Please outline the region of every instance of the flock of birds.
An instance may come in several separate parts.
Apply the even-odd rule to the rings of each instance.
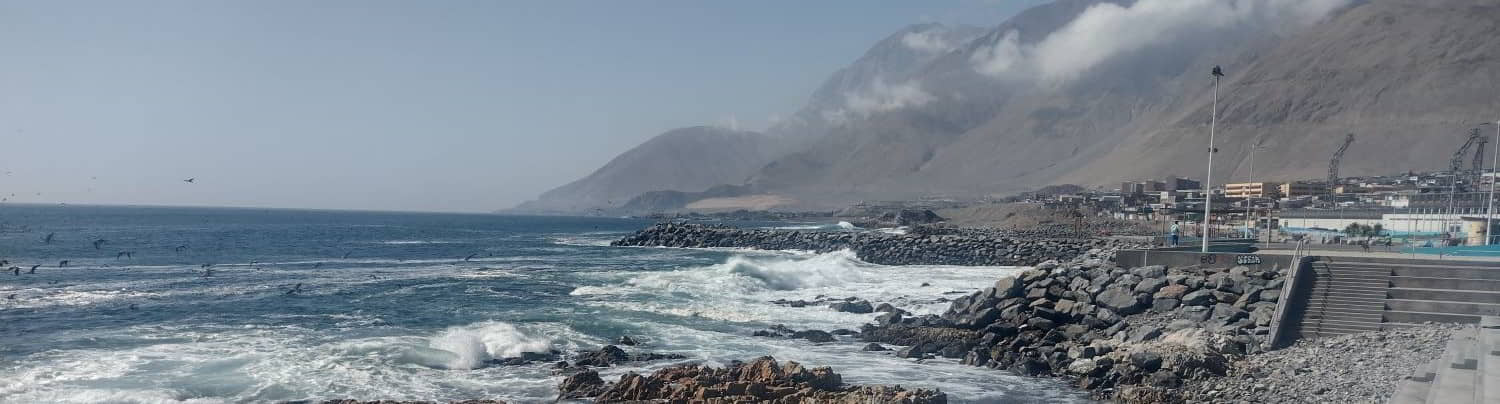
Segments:
[[[0,259],[0,268],[5,268],[17,277],[22,275],[23,266],[14,265],[8,260]],[[216,264],[212,263],[204,263],[199,265],[198,273],[205,278],[212,277],[214,273]],[[121,250],[116,253],[115,259],[134,259],[137,252],[129,250]],[[282,293],[288,296],[300,294],[303,290],[303,284],[299,282]],[[95,250],[103,250],[111,241],[101,238],[93,240],[91,244]],[[58,240],[56,232],[50,232],[40,239],[43,244],[52,244]],[[37,269],[42,268],[45,264],[31,264],[24,274],[37,274]],[[188,245],[178,245],[173,248],[175,253],[181,254],[188,250]],[[462,262],[469,262],[481,255],[477,253],[473,253],[462,258]],[[56,268],[68,268],[71,260],[61,260],[57,263]],[[253,260],[247,265],[257,270],[263,269],[258,261]],[[340,259],[349,259],[355,251],[351,250],[343,253]],[[10,294],[5,298],[12,301],[17,299],[17,294]],[[323,262],[317,262],[313,264],[313,268],[319,268],[323,267]],[[136,310],[137,304],[131,304],[129,309]],[[29,232],[31,228],[25,227],[21,232]],[[183,181],[193,182],[191,178]],[[52,281],[55,285],[58,281]]]

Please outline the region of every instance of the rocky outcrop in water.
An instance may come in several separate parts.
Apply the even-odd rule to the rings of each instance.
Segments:
[[[1127,269],[1112,265],[1108,252],[1084,255],[1068,263],[1046,262],[1017,276],[999,279],[993,286],[955,300],[943,315],[910,316],[897,313],[883,314],[860,332],[866,341],[903,345],[897,356],[912,358],[944,357],[960,359],[965,364],[1009,370],[1026,375],[1062,376],[1102,397],[1129,402],[1154,402],[1187,381],[1225,375],[1231,361],[1262,350],[1282,284],[1276,271],[1240,267],[1221,269],[1146,267]],[[1118,395],[1127,386],[1132,395]]]
[[[747,363],[736,362],[722,369],[697,364],[681,365],[661,369],[648,376],[631,372],[612,383],[605,382],[595,371],[585,370],[569,376],[559,387],[560,398],[567,399],[593,398],[596,403],[641,402],[743,403],[748,402],[791,403],[884,403],[933,404],[946,403],[946,395],[940,391],[921,389],[908,390],[899,386],[852,386],[844,384],[840,376],[828,367],[808,368],[791,361],[781,364],[771,357],[763,357]]]
[[[493,359],[487,362],[487,366],[516,366],[527,365],[539,362],[556,362],[556,367],[561,368],[581,366],[607,367],[622,363],[633,362],[686,359],[686,357],[680,354],[645,352],[628,352],[614,345],[607,345],[596,351],[578,351],[570,355],[565,355],[561,352],[555,350],[544,353],[523,352],[521,356]],[[570,356],[574,360],[571,363],[564,359]],[[624,339],[633,343],[635,341]]]
[[[756,229],[742,229],[725,226],[667,222],[656,224],[610,244],[616,246],[654,246],[700,248],[720,247],[777,250],[806,250],[820,252],[851,250],[862,261],[885,265],[1033,265],[1050,260],[1065,260],[1088,252],[1134,245],[1126,242],[1102,239],[1045,239],[955,235],[890,234],[878,232],[811,232]]]

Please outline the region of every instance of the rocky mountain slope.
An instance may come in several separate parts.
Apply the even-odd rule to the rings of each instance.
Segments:
[[[983,30],[930,26],[911,26],[885,39],[855,64],[832,77],[794,117],[768,131],[796,141],[741,175],[720,182],[793,198],[805,206],[832,206],[858,200],[910,198],[936,194],[965,197],[1014,192],[1060,183],[1109,186],[1121,180],[1177,175],[1203,178],[1213,89],[1209,69],[1221,64],[1227,72],[1221,87],[1215,182],[1249,180],[1250,148],[1257,144],[1255,179],[1280,180],[1322,177],[1329,156],[1346,133],[1357,134],[1341,170],[1348,176],[1441,168],[1475,123],[1500,119],[1500,37],[1500,0],[1249,0],[1234,2],[1207,0],[1059,0],[1031,8],[994,27]],[[708,185],[692,189],[626,187],[638,193],[655,190],[700,191]],[[586,199],[560,190],[548,194]]]
[[[645,192],[656,190],[678,190],[695,192],[728,182],[741,182],[773,158],[782,154],[786,147],[784,140],[759,133],[701,126],[673,130],[660,135],[622,154],[586,177],[542,194],[538,199],[520,205],[514,210],[533,213],[567,213],[587,212],[597,209],[610,210]]]

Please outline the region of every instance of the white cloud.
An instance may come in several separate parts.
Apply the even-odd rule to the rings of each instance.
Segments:
[[[936,30],[927,30],[929,31],[911,32],[904,35],[901,39],[902,44],[911,49],[922,52],[935,53],[939,53],[946,52],[953,49],[954,45],[945,39],[940,31]]]
[[[869,89],[855,93],[849,93],[845,95],[845,108],[848,112],[863,116],[868,116],[872,114],[911,107],[920,106],[933,101],[935,97],[923,90],[919,82],[909,81],[890,86],[881,78],[876,78]]]
[[[1024,62],[1025,56],[1019,43],[1017,31],[1012,30],[1008,32],[995,44],[978,49],[971,57],[971,61],[974,62],[976,70],[984,74],[992,76],[999,76],[1011,71],[1020,63]]]
[[[1227,29],[1280,30],[1304,26],[1316,22],[1333,10],[1348,4],[1349,0],[1141,0],[1129,7],[1108,3],[1091,6],[1072,21],[1035,44],[1019,44],[1012,33],[972,56],[976,71],[997,77],[1009,74],[1036,74],[1042,81],[1054,83],[1068,81],[1117,56],[1142,50],[1147,47]]]

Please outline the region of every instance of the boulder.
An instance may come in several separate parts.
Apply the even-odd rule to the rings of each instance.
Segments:
[[[818,343],[832,342],[836,340],[830,333],[819,330],[805,330],[803,331],[799,331],[792,334],[792,338],[805,339],[811,342]]]
[[[1151,310],[1154,312],[1169,312],[1175,309],[1179,306],[1180,302],[1176,299],[1164,298],[1160,298],[1153,301]]]
[[[829,307],[836,311],[857,314],[865,314],[872,313],[875,311],[873,306],[867,301],[859,300],[852,302],[841,302],[830,304]]]
[[[1130,273],[1144,279],[1161,278],[1166,276],[1167,270],[1165,266],[1159,265],[1154,265],[1150,266],[1141,267],[1130,270]]]
[[[1100,293],[1095,299],[1098,304],[1110,309],[1121,315],[1129,315],[1141,312],[1145,305],[1132,290],[1112,287]]]
[[[861,349],[864,351],[878,352],[881,351],[889,351],[889,349],[877,343],[870,343]]]
[[[1207,306],[1216,302],[1212,292],[1208,290],[1199,290],[1183,295],[1181,299],[1181,303],[1186,306]]]
[[[1155,298],[1179,299],[1190,290],[1187,286],[1179,284],[1170,284],[1159,289],[1154,295]]]
[[[605,381],[601,379],[597,371],[589,369],[569,375],[559,386],[559,399],[575,399],[598,396],[606,390],[606,385]]]
[[[1025,290],[1022,282],[1014,277],[1002,277],[994,283],[994,297],[998,299],[1003,299],[1017,297],[1021,296]]]
[[[1140,293],[1153,294],[1157,292],[1168,284],[1167,280],[1163,278],[1158,277],[1156,278],[1148,278],[1141,281],[1135,285],[1134,290],[1135,292]]]

